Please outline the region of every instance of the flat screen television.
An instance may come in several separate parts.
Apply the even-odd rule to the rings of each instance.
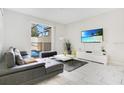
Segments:
[[[101,28],[97,29],[93,29],[89,30],[81,31],[81,42],[86,43],[99,43],[103,41],[103,29]]]

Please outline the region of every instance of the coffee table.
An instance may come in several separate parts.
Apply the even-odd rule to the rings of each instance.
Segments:
[[[57,60],[63,61],[63,62],[73,59],[73,56],[71,55],[67,55],[65,56],[64,54],[60,54],[53,57],[54,58]]]

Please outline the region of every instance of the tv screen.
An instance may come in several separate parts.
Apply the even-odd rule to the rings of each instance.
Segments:
[[[94,29],[83,31],[81,33],[81,42],[88,43],[99,43],[103,41],[103,29],[101,28],[99,29]]]

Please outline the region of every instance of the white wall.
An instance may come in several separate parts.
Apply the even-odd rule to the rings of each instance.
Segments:
[[[21,50],[30,50],[30,44],[31,37],[30,39],[31,27],[30,29],[31,25],[32,22],[39,23],[43,23],[54,27],[55,31],[55,38],[54,36],[55,42],[55,49],[60,53],[62,53],[63,45],[63,41],[59,38],[65,37],[69,39],[73,45],[73,47],[77,49],[77,50],[81,50],[80,49],[85,51],[87,50],[91,50],[97,52],[99,52],[101,49],[101,44],[96,43],[98,44],[93,43],[89,44],[85,44],[81,43],[80,39],[81,37],[81,30],[84,30],[96,28],[101,28],[101,26],[104,30],[104,44],[107,51],[107,53],[109,56],[109,61],[114,63],[124,63],[124,40],[124,9],[119,9],[106,13],[90,18],[66,25],[67,26],[60,24],[56,23],[41,19],[34,17],[11,11],[5,9],[4,12],[4,29],[5,27],[4,35],[5,33],[4,40],[4,49],[5,51],[8,47],[13,46],[18,48]]]
[[[25,50],[30,51],[31,34],[31,26],[32,22],[39,23],[41,23],[55,27],[54,28],[55,36],[54,40],[55,46],[54,46],[56,50],[60,53],[62,52],[62,45],[60,41],[59,43],[59,37],[63,36],[64,34],[64,25],[52,22],[45,20],[30,16],[15,12],[5,9],[4,10],[4,21],[5,35],[4,40],[5,38],[4,43],[4,50],[6,50],[11,46],[13,46],[20,49],[21,50]]]
[[[82,50],[86,51],[87,50],[95,51],[96,52],[100,51],[101,47],[102,44],[90,43],[81,43],[80,37],[81,39],[81,30],[84,30],[96,28],[100,28],[102,27],[104,31],[104,44],[106,51],[107,49],[107,53],[109,56],[109,62],[118,63],[124,63],[124,9],[118,9],[113,11],[112,11],[108,13],[100,14],[102,15],[95,16],[91,18],[88,18],[84,20],[69,24],[68,26],[67,24],[67,30],[66,28],[67,33],[66,38],[68,38],[71,42],[74,45],[72,46],[78,50],[76,51]]]
[[[0,9],[0,58],[1,60],[1,56],[3,51],[2,52],[3,48],[3,36],[4,38],[3,31],[3,22],[2,9]]]

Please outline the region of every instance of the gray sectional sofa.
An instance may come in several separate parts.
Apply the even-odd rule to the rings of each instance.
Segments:
[[[0,63],[0,85],[9,85],[24,84],[34,84],[38,81],[36,80],[42,80],[47,78],[58,74],[63,72],[63,64],[56,61],[52,59],[48,58],[42,58],[40,61],[28,64],[18,65],[13,66],[11,67],[7,67],[7,63],[5,61],[1,62]],[[12,60],[9,60],[7,59],[9,63],[11,61],[12,63]]]

